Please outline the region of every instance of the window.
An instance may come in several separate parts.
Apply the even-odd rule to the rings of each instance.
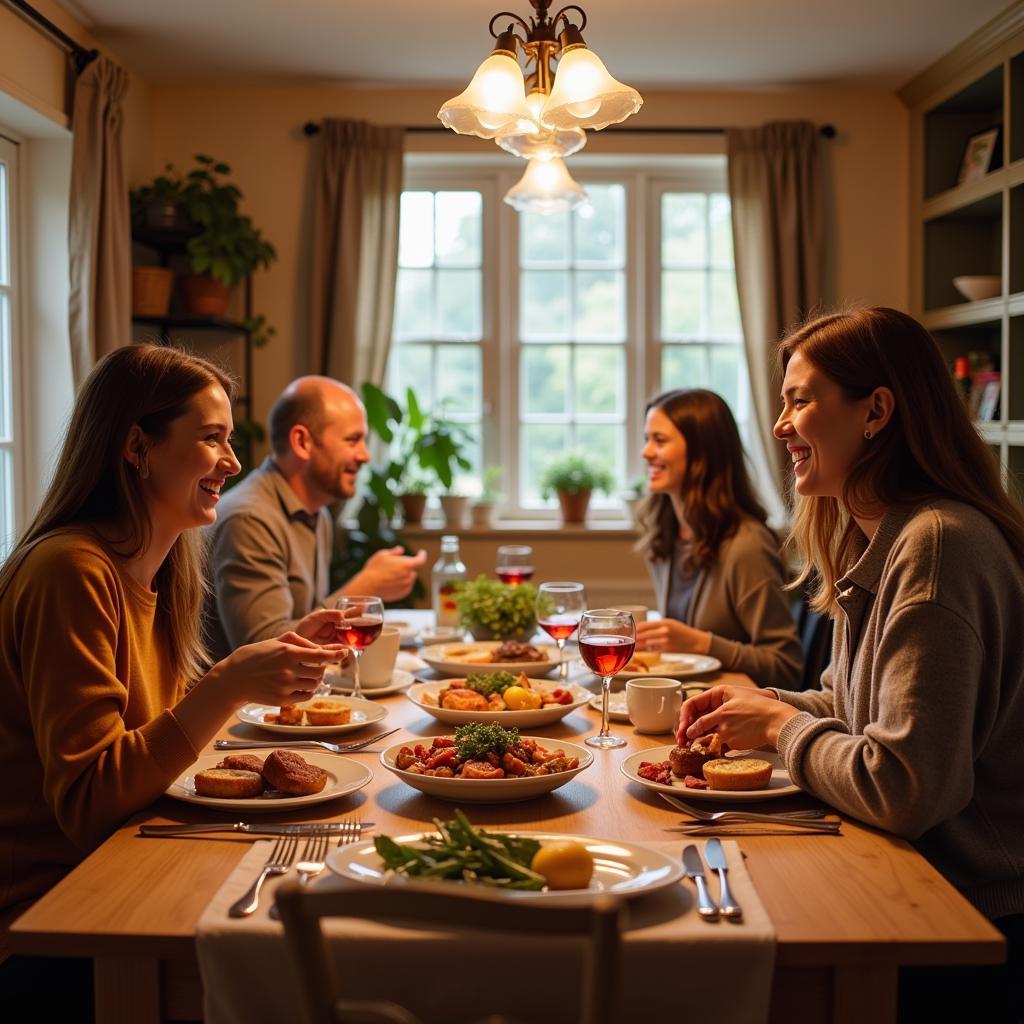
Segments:
[[[488,162],[457,169],[409,157],[402,201],[396,306],[387,385],[401,400],[410,385],[423,405],[464,424],[473,436],[473,472],[460,482],[464,492],[475,493],[483,466],[502,467],[503,515],[518,518],[549,517],[555,501],[542,499],[539,481],[547,461],[563,451],[580,450],[606,466],[623,486],[642,471],[643,410],[648,397],[674,387],[710,387],[724,396],[747,435],[749,403],[732,254],[730,206],[726,192],[724,158],[696,158],[686,165],[617,168],[574,161],[573,174],[588,191],[589,201],[574,212],[547,216],[514,213],[500,199],[518,175]],[[594,496],[595,516],[621,517],[617,496]]]
[[[0,557],[5,557],[13,545],[16,530],[15,501],[16,458],[13,408],[13,371],[14,333],[17,328],[16,301],[17,240],[15,219],[17,188],[17,145],[0,134]]]

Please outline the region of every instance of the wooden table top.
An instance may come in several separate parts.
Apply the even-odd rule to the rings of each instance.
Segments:
[[[777,963],[789,966],[934,963],[994,963],[1003,960],[1002,936],[903,840],[845,819],[842,835],[739,836],[752,879],[778,933]],[[253,841],[245,836],[157,839],[138,837],[137,824],[229,820],[235,816],[165,798],[131,820],[17,921],[10,935],[14,952],[72,956],[133,955],[172,959],[193,958],[195,926],[203,909]],[[681,817],[653,793],[623,777],[618,766],[632,752],[670,742],[670,737],[638,735],[628,723],[611,726],[628,744],[615,751],[594,750],[594,764],[556,792],[522,803],[465,805],[472,820],[482,825],[559,831],[637,841],[660,841],[674,837],[665,831]],[[402,726],[402,731],[352,758],[371,767],[375,776],[366,788],[345,798],[292,811],[286,818],[258,814],[259,820],[336,820],[353,814],[376,823],[376,834],[396,834],[430,827],[433,817],[449,817],[454,805],[413,791],[379,764],[379,751],[399,739],[425,737],[451,732],[400,694],[382,699],[389,716],[375,730]],[[597,730],[599,714],[584,706],[557,725],[536,731],[549,739],[579,742]],[[225,726],[226,737],[275,738],[236,721]],[[757,809],[794,809],[810,803],[803,795],[777,799]],[[750,684],[746,677],[721,672],[715,681]]]

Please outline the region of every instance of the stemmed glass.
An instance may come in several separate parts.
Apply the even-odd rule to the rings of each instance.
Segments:
[[[384,624],[382,599],[375,596],[344,596],[338,599],[336,606],[343,614],[343,619],[338,628],[341,635],[341,641],[350,648],[354,659],[352,696],[358,698],[362,696],[359,664],[362,651],[378,639]]]
[[[563,656],[566,642],[578,628],[581,617],[586,608],[586,598],[584,585],[576,582],[545,582],[540,585],[536,605],[536,613],[539,626],[554,639],[559,651],[559,679],[564,685],[568,678],[568,664]]]
[[[506,545],[498,547],[496,562],[496,574],[502,582],[514,584],[529,581],[532,577],[534,572],[532,547],[523,545]]]
[[[635,624],[631,614],[617,609],[597,609],[583,612],[579,629],[579,645],[582,658],[594,674],[602,677],[602,716],[600,734],[584,739],[587,745],[604,749],[616,748],[625,745],[625,740],[610,734],[608,722],[608,704],[611,680],[628,662],[634,653],[636,641]]]

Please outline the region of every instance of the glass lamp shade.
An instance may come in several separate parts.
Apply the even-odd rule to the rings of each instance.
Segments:
[[[532,121],[530,110],[526,104],[524,76],[516,60],[506,53],[494,52],[479,66],[470,83],[462,93],[444,103],[438,112],[438,118],[447,127],[460,134],[477,136],[490,140],[520,123]]]
[[[548,160],[530,159],[523,177],[505,194],[504,201],[519,212],[532,212],[546,215],[573,209],[587,200],[587,193],[573,180],[561,158],[554,157]]]
[[[586,136],[582,130],[574,128],[556,132],[542,127],[540,122],[541,112],[547,97],[545,92],[533,90],[526,97],[526,103],[531,115],[530,122],[520,122],[495,138],[497,145],[513,155],[527,159],[549,160],[554,157],[564,157],[579,151],[586,144]]]
[[[611,124],[621,122],[639,110],[643,101],[636,90],[618,81],[611,76],[598,56],[585,46],[576,46],[563,53],[558,63],[553,87],[542,112],[541,121],[544,126],[556,130],[572,128],[599,130]]]

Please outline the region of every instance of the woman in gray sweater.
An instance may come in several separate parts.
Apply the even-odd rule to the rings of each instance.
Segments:
[[[964,988],[971,996],[967,1019],[978,1019],[979,987],[994,994],[994,1020],[1019,1020],[1024,1010],[1018,979],[1024,927],[1024,548],[1024,515],[1002,488],[998,463],[971,423],[936,344],[918,322],[894,309],[876,308],[824,316],[782,342],[783,408],[774,431],[790,452],[794,468],[796,503],[792,539],[817,587],[812,606],[834,616],[833,660],[820,691],[797,693],[717,687],[683,705],[679,739],[717,731],[732,748],[777,748],[795,782],[843,812],[906,838],[1010,938],[1010,964]],[[940,1019],[950,1019],[953,995],[945,992],[935,1006]]]
[[[639,649],[708,654],[720,660],[726,669],[745,673],[761,686],[798,687],[802,670],[802,652],[784,588],[783,566],[777,539],[766,525],[766,513],[753,493],[735,420],[723,399],[711,391],[694,389],[670,391],[653,400],[647,408],[643,456],[648,466],[649,497],[640,520],[644,532],[640,547],[647,559],[662,619],[637,626],[637,645]]]

